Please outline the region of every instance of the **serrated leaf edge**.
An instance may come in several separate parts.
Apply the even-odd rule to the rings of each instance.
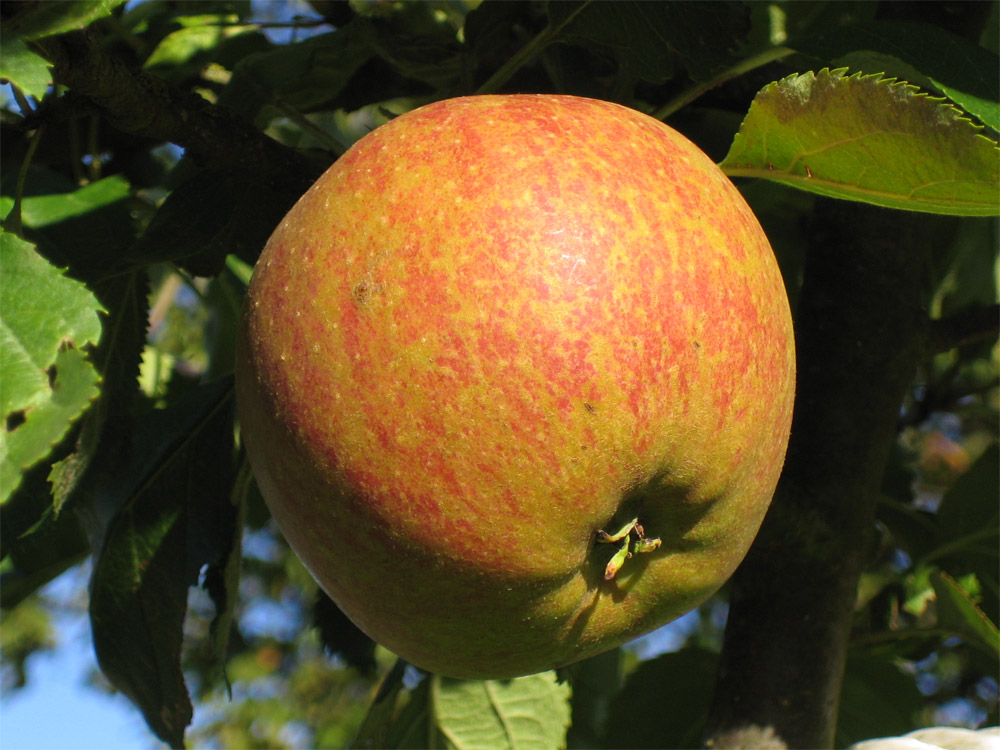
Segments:
[[[849,67],[831,69],[827,68],[801,73],[794,73],[764,86],[755,97],[734,138],[728,153],[719,165],[728,176],[762,178],[790,186],[836,197],[843,197],[843,193],[900,199],[912,198],[913,193],[906,195],[869,190],[856,185],[817,178],[805,163],[801,173],[792,171],[801,161],[802,154],[798,155],[787,168],[777,169],[771,164],[767,166],[738,166],[738,162],[728,164],[730,155],[743,138],[743,126],[759,105],[759,97],[790,81],[811,76],[814,80],[824,74],[845,81],[875,79],[875,83],[910,90],[915,98],[923,98],[938,105],[953,118],[951,124],[964,124],[976,132],[974,137],[983,139],[1000,152],[1000,143],[984,134],[986,128],[972,119],[967,113],[946,97],[933,95],[906,81],[880,73],[849,72]],[[922,203],[915,198],[914,210],[931,210],[932,206],[958,206],[970,209],[969,215],[993,216],[996,212],[976,203],[926,201]],[[832,147],[838,144],[827,144],[824,149]]]

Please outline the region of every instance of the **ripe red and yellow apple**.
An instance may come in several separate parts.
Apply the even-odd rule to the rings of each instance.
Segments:
[[[782,466],[791,417],[794,385],[793,333],[782,279],[765,235],[739,193],[711,160],[674,130],[638,112],[610,103],[567,96],[513,95],[460,98],[438,102],[404,114],[361,139],[325,173],[288,214],[263,250],[250,286],[239,344],[237,395],[243,438],[261,491],[285,537],[321,585],[364,632],[419,667],[456,677],[503,678],[554,668],[599,653],[662,625],[695,607],[720,587],[740,562],[758,529]]]

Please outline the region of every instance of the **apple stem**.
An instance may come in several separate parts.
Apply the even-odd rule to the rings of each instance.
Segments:
[[[632,557],[633,553],[645,553],[650,552],[660,547],[662,541],[658,538],[647,538],[643,527],[636,518],[623,526],[617,533],[609,534],[603,530],[597,530],[596,535],[597,543],[609,543],[622,542],[619,548],[608,562],[605,570],[604,579],[608,581],[613,580],[628,558]],[[635,531],[635,538],[631,537]]]

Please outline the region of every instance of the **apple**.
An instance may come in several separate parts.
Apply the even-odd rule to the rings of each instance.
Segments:
[[[419,668],[459,678],[506,678],[559,667],[622,644],[689,611],[719,589],[743,558],[763,519],[783,463],[792,412],[794,381],[793,331],[783,282],[765,234],[737,190],[705,154],[670,127],[621,105],[571,96],[506,95],[453,98],[405,113],[362,138],[328,170],[288,213],[263,250],[249,288],[239,337],[236,391],[243,441],[262,494],[287,541],[326,592],[365,633]]]

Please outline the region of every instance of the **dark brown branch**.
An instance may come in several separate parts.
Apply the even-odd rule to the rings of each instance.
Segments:
[[[707,744],[714,747],[747,747],[759,733],[773,728],[775,740],[791,748],[821,748],[833,745],[840,689],[859,578],[869,553],[875,517],[875,502],[896,430],[899,407],[925,349],[926,318],[921,307],[922,251],[921,217],[840,202],[824,201],[818,203],[796,323],[798,390],[788,458],[774,501],[755,544],[734,579],[717,689],[709,721]]]
[[[933,354],[964,346],[994,339],[1000,334],[1000,304],[971,308],[942,319],[931,322],[928,335],[928,353]]]
[[[270,180],[310,182],[317,170],[298,153],[266,136],[252,125],[224,108],[214,105],[195,93],[182,90],[150,74],[135,70],[103,48],[93,31],[80,31],[42,40],[38,44],[43,55],[53,63],[54,80],[95,104],[113,127],[136,136],[178,144],[198,163],[225,170],[252,170]]]

